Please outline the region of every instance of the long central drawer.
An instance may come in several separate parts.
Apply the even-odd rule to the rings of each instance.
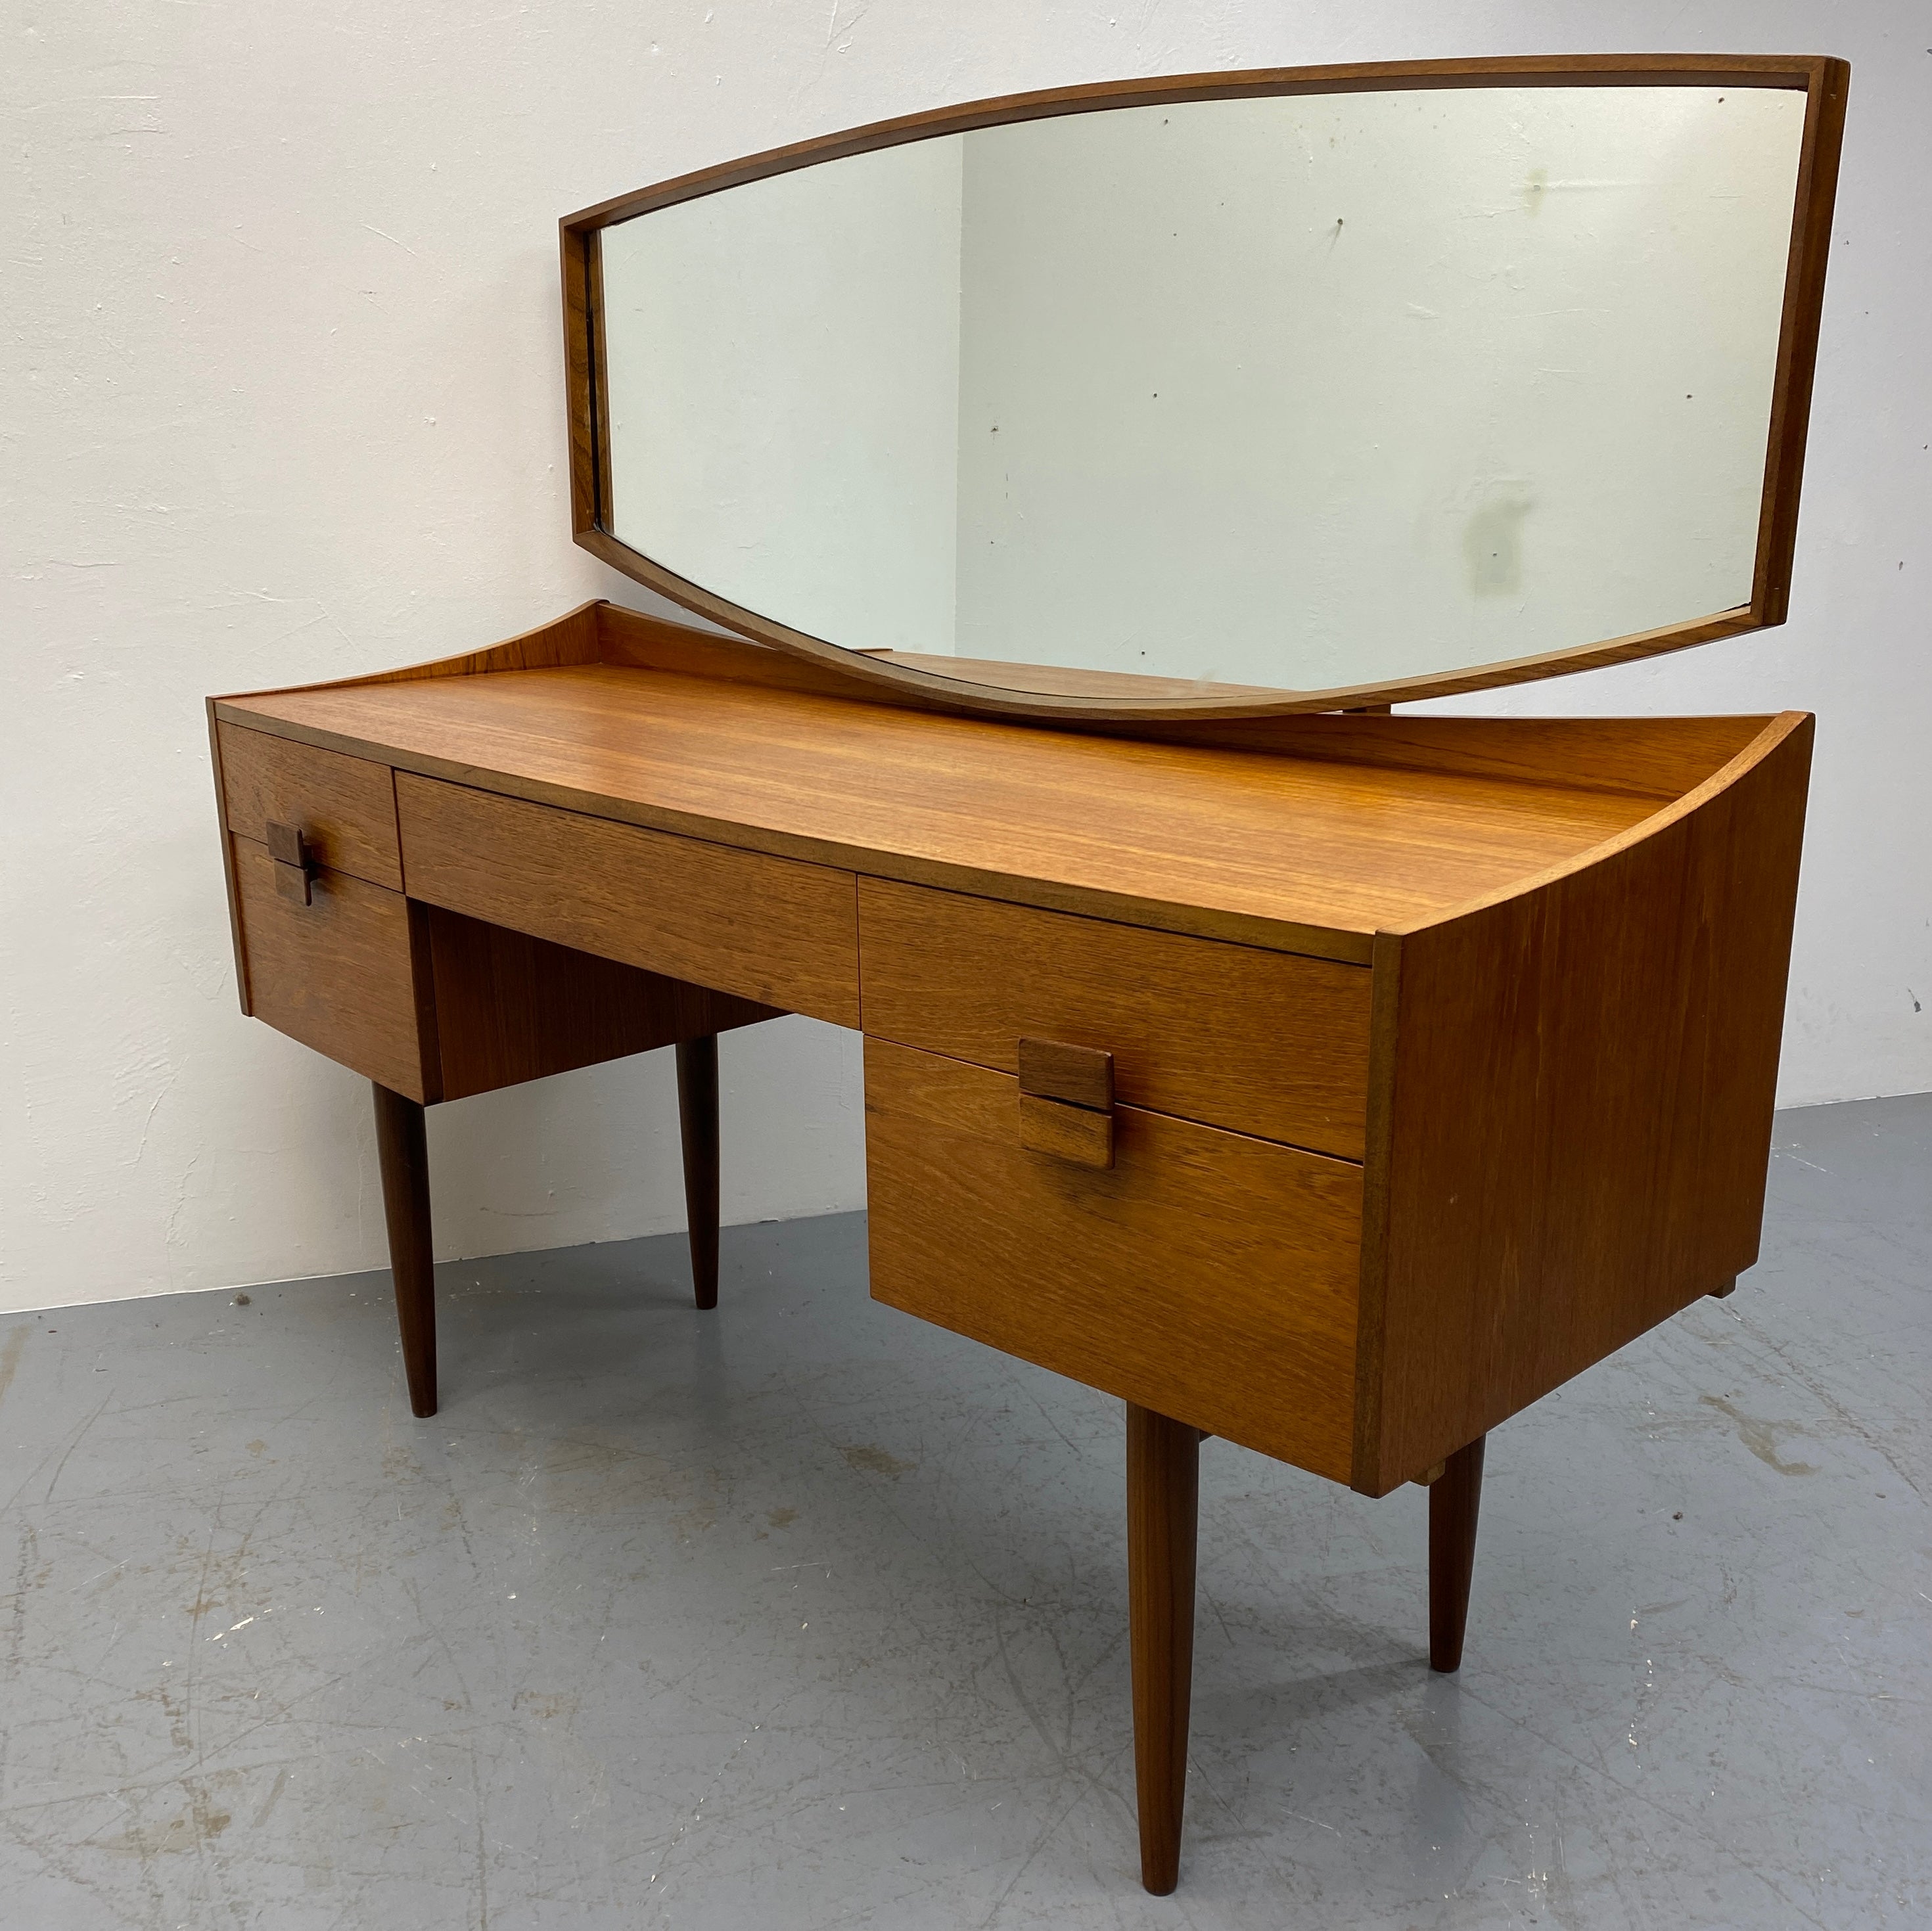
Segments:
[[[671,835],[398,771],[396,798],[406,889],[410,898],[694,984],[853,1027],[860,1023],[855,878],[850,872]]]

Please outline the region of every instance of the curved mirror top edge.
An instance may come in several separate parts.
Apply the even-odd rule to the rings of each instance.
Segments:
[[[957,685],[1099,702],[1224,706],[1459,679],[1504,683],[1628,637],[1741,630],[1753,622],[1808,98],[1801,86],[1713,83],[1469,84],[1114,105],[921,136],[706,190],[601,228],[598,313],[603,531],[706,614]]]

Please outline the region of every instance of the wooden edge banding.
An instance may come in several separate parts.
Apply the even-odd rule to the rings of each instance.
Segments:
[[[418,901],[406,901],[411,973],[424,1105],[439,1103],[442,1097],[442,1066],[436,1000],[430,907]]]
[[[924,139],[1040,118],[1142,105],[1328,93],[1439,89],[1513,82],[1556,86],[1756,85],[1802,90],[1830,62],[1828,57],[1712,54],[1607,54],[1499,56],[1330,64],[1204,73],[1094,83],[995,97],[872,123],[703,169],[593,205],[562,218],[566,232],[604,227],[677,202],[801,167]]]
[[[1810,77],[1773,393],[1754,578],[1754,607],[1767,626],[1786,620],[1802,480],[1850,70],[1846,61],[1823,58]]]
[[[224,694],[208,700],[212,718],[336,750],[357,745],[350,754],[381,763],[391,760],[388,748],[361,740],[305,733],[260,712],[224,708],[300,692],[329,691],[518,670],[553,668],[600,661],[597,617],[602,600],[591,600],[548,622],[487,648],[392,670],[257,691]]]
[[[1364,1167],[1364,1192],[1355,1352],[1355,1403],[1351,1487],[1366,1495],[1381,1496],[1394,1485],[1382,1480],[1381,1449],[1389,1204],[1389,1168],[1392,1138],[1402,940],[1394,933],[1377,933],[1372,962],[1370,1044]]]
[[[600,511],[597,484],[597,454],[592,393],[592,358],[587,267],[591,245],[584,233],[563,225],[560,233],[568,456],[573,535],[596,529]]]
[[[253,1006],[243,935],[241,901],[236,870],[232,833],[228,828],[226,787],[220,745],[216,698],[208,697],[205,703],[229,916],[231,942],[240,1009],[244,1016],[253,1016]]]
[[[591,426],[596,524],[608,527],[614,520],[613,457],[607,352],[608,331],[602,321],[604,312],[601,231],[591,231],[581,237],[584,250],[583,271],[590,328],[590,369],[592,385]]]

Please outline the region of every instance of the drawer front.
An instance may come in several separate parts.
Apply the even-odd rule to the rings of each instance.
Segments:
[[[402,896],[344,874],[322,870],[314,873],[308,905],[277,890],[274,862],[263,845],[239,838],[232,839],[243,955],[254,1016],[366,1077],[422,1102],[436,1099],[433,1022],[418,1016],[430,1013],[426,948],[412,945],[412,910]],[[418,968],[424,973],[422,997],[418,995]]]
[[[854,876],[836,869],[717,845],[399,772],[395,787],[410,895],[474,917],[702,986],[853,1027],[859,1024],[858,963]]]
[[[298,831],[316,863],[400,892],[403,884],[392,774],[389,766],[224,723],[218,725],[226,825],[242,838],[266,844],[270,822],[290,825]]]
[[[1352,1164],[1125,1106],[1114,1108],[1113,1165],[1102,1169],[1022,1147],[1016,1079],[868,1036],[865,1048],[872,1288],[874,1298],[1121,1397],[1342,1482],[1352,1467],[1361,1170]]]
[[[1360,1161],[1364,1157],[1371,974],[1364,967],[1133,927],[878,880],[861,880],[859,902],[866,1033],[1007,1072],[1015,1072],[1019,1038],[1041,1037],[1112,1053],[1116,1096],[1124,1103]]]

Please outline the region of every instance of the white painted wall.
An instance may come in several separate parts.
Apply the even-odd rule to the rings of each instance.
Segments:
[[[1103,76],[1304,61],[1624,46],[1833,51],[1858,65],[1791,624],[1766,636],[1465,707],[1528,711],[1816,709],[1822,721],[1784,1089],[1795,1102],[1932,1087],[1932,903],[1926,529],[1932,520],[1932,378],[1922,342],[1932,293],[1923,186],[1932,176],[1932,63],[1917,1],[1818,7],[1786,0],[1598,0],[1583,6],[1180,0],[1134,9],[989,0],[978,7],[573,3],[514,11],[448,1],[143,7],[95,0],[5,0],[0,275],[0,819],[1,1303],[26,1307],[380,1264],[382,1252],[366,1096],[356,1079],[236,1015],[199,700],[205,692],[348,674],[487,642],[625,585],[568,541],[554,221],[598,197],[774,143],[954,99]],[[436,1110],[439,1246],[461,1254],[611,1237],[680,1225],[669,1069],[651,1060]],[[727,1042],[728,1215],[740,1219],[856,1204],[862,1194],[856,1054],[848,1039],[794,1020]]]

